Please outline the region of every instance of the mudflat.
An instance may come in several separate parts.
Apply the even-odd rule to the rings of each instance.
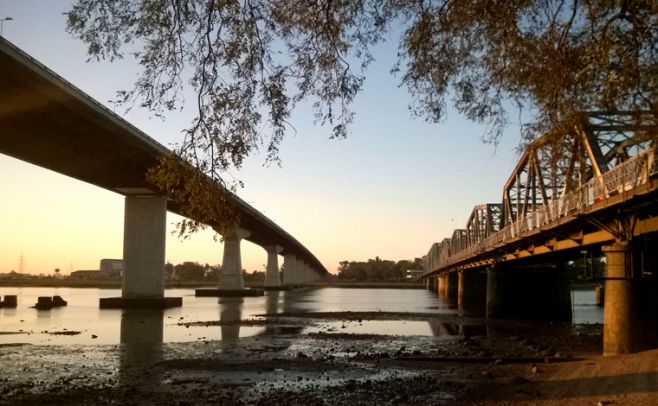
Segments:
[[[374,312],[324,312],[268,315],[266,333],[257,336],[181,343],[161,343],[146,336],[125,337],[119,345],[75,345],[60,346],[20,344],[20,333],[14,343],[0,346],[0,404],[152,404],[321,405],[388,404],[595,405],[658,405],[658,350],[614,357],[601,357],[601,325],[501,322],[468,320],[460,325],[461,335],[437,336],[399,336],[344,333],[350,329],[325,328],[306,333],[304,327],[328,320],[340,321],[345,326],[371,320],[418,320],[426,318],[426,314]],[[190,323],[189,328],[234,328],[254,322],[249,320],[226,322]],[[455,317],[436,318],[435,323],[454,327]]]

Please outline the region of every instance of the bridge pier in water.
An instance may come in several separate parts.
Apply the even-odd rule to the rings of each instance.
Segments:
[[[463,270],[458,273],[458,285],[457,302],[459,310],[466,310],[475,314],[485,314],[486,310],[487,277],[487,273],[478,268],[475,269]]]
[[[445,299],[451,304],[457,304],[458,294],[458,283],[459,277],[458,272],[447,272],[445,279]]]
[[[603,346],[603,355],[615,355],[636,352],[658,346],[658,254],[655,250],[658,240],[657,235],[653,234],[636,238],[631,242],[616,242],[601,248],[606,258]]]
[[[124,265],[122,280],[122,296],[118,298],[101,298],[99,304],[101,308],[160,308],[182,306],[182,297],[164,297],[164,277],[166,226],[166,215],[167,205],[166,198],[155,196],[127,196],[125,200],[123,257]]]
[[[429,277],[425,278],[425,284],[426,290],[435,291],[436,291],[436,278],[432,277]]]
[[[284,267],[283,276],[283,286],[289,286],[299,284],[298,280],[297,269],[297,260],[295,254],[285,253],[284,256],[283,269]]]
[[[535,320],[572,321],[572,309],[569,279],[566,267],[560,264],[545,263],[534,265],[513,265],[506,263],[499,263],[487,270],[486,318],[499,319],[520,319]]]
[[[231,232],[223,235],[223,259],[218,280],[218,288],[214,289],[201,288],[195,290],[195,296],[212,297],[232,297],[255,296],[262,296],[265,292],[261,289],[245,289],[244,278],[242,269],[241,252],[241,240],[250,236],[250,231],[238,228]]]
[[[303,260],[299,260],[298,263],[298,271],[300,278],[301,283],[304,285],[310,284],[312,279],[311,275],[311,271],[308,265]]]
[[[282,248],[278,246],[268,246],[264,247],[267,253],[267,264],[264,283],[264,287],[281,287],[281,282],[279,273],[278,260],[278,254],[281,252]]]
[[[439,297],[440,298],[445,299],[446,297],[446,287],[447,275],[445,274],[439,274],[437,278],[437,285],[436,283],[437,293]]]
[[[219,278],[219,290],[244,290],[244,280],[242,271],[241,252],[241,240],[251,235],[247,230],[239,229],[232,233],[223,236],[224,240],[223,260]]]

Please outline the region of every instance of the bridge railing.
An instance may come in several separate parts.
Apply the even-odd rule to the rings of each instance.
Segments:
[[[486,252],[501,244],[521,237],[540,227],[550,228],[556,222],[565,217],[580,213],[591,206],[617,194],[627,192],[648,182],[650,178],[658,173],[658,163],[655,158],[656,148],[651,148],[640,153],[617,165],[601,175],[592,178],[580,187],[548,202],[509,225],[479,242],[449,256],[439,258],[437,269],[442,269],[464,260]]]

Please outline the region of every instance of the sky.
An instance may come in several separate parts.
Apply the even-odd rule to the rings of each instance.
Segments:
[[[240,170],[231,170],[229,176],[246,184],[237,194],[278,224],[313,252],[330,272],[335,273],[341,260],[362,261],[377,257],[394,261],[425,256],[432,243],[451,236],[454,228],[463,228],[474,205],[501,201],[503,185],[517,161],[515,149],[519,139],[519,123],[512,123],[497,147],[481,142],[485,129],[450,111],[446,120],[438,125],[411,116],[408,109],[410,95],[389,72],[396,56],[396,43],[387,43],[374,49],[375,61],[367,71],[364,88],[353,104],[356,115],[349,137],[343,140],[329,140],[330,129],[315,125],[311,110],[303,105],[293,113],[291,122],[296,131],[288,134],[280,146],[281,167],[274,165],[266,166],[264,154],[253,154]],[[123,230],[123,196],[0,154],[0,273],[19,270],[22,259],[24,272],[50,274],[57,267],[65,274],[78,269],[98,269],[100,258],[122,258]],[[190,121],[185,112],[169,114],[163,121],[136,107],[127,113],[112,103],[118,90],[131,88],[139,67],[131,61],[88,63],[85,46],[65,32],[65,12],[70,8],[71,0],[0,0],[0,18],[11,17],[3,26],[3,37],[164,145],[173,145]],[[174,225],[180,218],[169,212],[166,259],[174,264],[186,261],[213,264],[221,263],[222,247],[211,232],[201,232],[184,241],[176,238]],[[242,264],[247,271],[264,270],[267,252],[259,246],[242,241]]]

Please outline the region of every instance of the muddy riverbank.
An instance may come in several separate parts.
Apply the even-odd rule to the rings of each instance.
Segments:
[[[478,329],[455,336],[402,336],[343,333],[352,325],[378,319],[412,320],[426,318],[426,314],[326,312],[322,314],[285,314],[269,319],[266,333],[257,336],[220,340],[201,340],[189,343],[162,343],[161,337],[145,336],[123,337],[120,345],[93,345],[59,346],[20,344],[20,335],[15,343],[0,345],[0,404],[268,404],[308,405],[399,404],[600,404],[658,404],[658,351],[652,351],[621,357],[604,358],[600,356],[601,326],[491,322]],[[235,328],[249,320],[227,324],[219,320],[215,323],[189,325],[191,329]],[[320,325],[313,333],[300,333],[300,326]],[[443,317],[437,323],[453,324],[456,317]]]

